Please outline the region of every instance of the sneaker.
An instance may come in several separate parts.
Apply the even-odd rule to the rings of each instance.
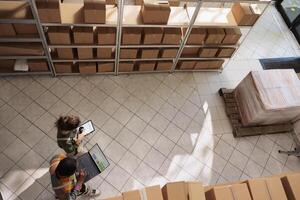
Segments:
[[[86,191],[83,195],[83,196],[94,197],[100,196],[101,194],[101,192],[100,191],[96,189],[91,189],[88,185]]]

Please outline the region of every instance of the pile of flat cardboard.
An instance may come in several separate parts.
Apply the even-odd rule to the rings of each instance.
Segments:
[[[238,85],[235,90],[235,97],[237,102],[242,123],[244,126],[253,125],[265,125],[289,122],[297,119],[300,114],[300,82],[296,74],[293,69],[286,69],[282,70],[275,70],[253,71],[248,74]]]

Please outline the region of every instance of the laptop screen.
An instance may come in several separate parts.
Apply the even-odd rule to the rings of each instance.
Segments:
[[[107,159],[104,154],[100,148],[98,144],[95,144],[89,151],[89,153],[94,162],[98,168],[100,172],[102,172],[110,165]]]

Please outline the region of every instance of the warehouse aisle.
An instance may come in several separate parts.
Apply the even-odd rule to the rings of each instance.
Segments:
[[[59,114],[71,113],[80,116],[83,121],[90,119],[96,124],[96,132],[84,142],[89,149],[93,144],[98,143],[110,160],[110,168],[89,183],[102,190],[102,197],[109,197],[124,191],[155,184],[163,184],[168,181],[183,180],[199,180],[206,184],[212,184],[280,173],[284,171],[300,170],[300,162],[295,158],[277,154],[278,149],[290,150],[294,143],[289,135],[282,134],[234,139],[231,133],[231,127],[224,111],[223,103],[216,92],[221,87],[233,88],[250,70],[262,70],[257,59],[267,57],[300,56],[299,47],[277,13],[274,7],[270,7],[260,19],[234,57],[228,64],[223,73],[194,73],[158,74],[119,76],[75,76],[54,78],[44,77],[19,77],[0,79],[0,177],[0,189],[6,199],[53,199],[48,172],[48,162],[53,155],[61,151],[56,146],[56,131],[54,127],[54,121]]]

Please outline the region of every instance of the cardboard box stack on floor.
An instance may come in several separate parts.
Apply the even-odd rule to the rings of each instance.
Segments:
[[[37,0],[36,3],[37,8],[39,17],[42,23],[61,23],[60,4],[60,0],[53,0],[49,1],[41,0]]]
[[[237,23],[237,25],[244,26],[250,26],[254,25],[257,20],[262,13],[262,12],[258,7],[256,4],[251,4],[235,3],[232,7],[232,13]]]
[[[144,2],[141,8],[141,12],[142,18],[144,24],[167,24],[168,22],[169,16],[171,12],[170,6],[168,2],[162,2],[154,0],[144,0]]]
[[[248,74],[239,84],[235,89],[235,96],[239,109],[242,124],[246,126],[251,125],[264,125],[289,122],[299,118],[300,108],[300,82],[296,74],[293,69],[285,69],[281,70],[275,70],[253,71]]]
[[[78,58],[81,59],[93,59],[94,55],[93,57],[93,49],[91,48],[77,48]]]
[[[84,8],[83,6],[84,14],[84,22],[87,23],[91,23],[104,24],[106,21],[106,2],[103,0],[84,0]]]
[[[178,66],[179,64],[179,69],[185,70],[189,70],[194,69],[196,61],[191,61],[193,60],[189,61],[183,61],[179,62],[179,63]]]

